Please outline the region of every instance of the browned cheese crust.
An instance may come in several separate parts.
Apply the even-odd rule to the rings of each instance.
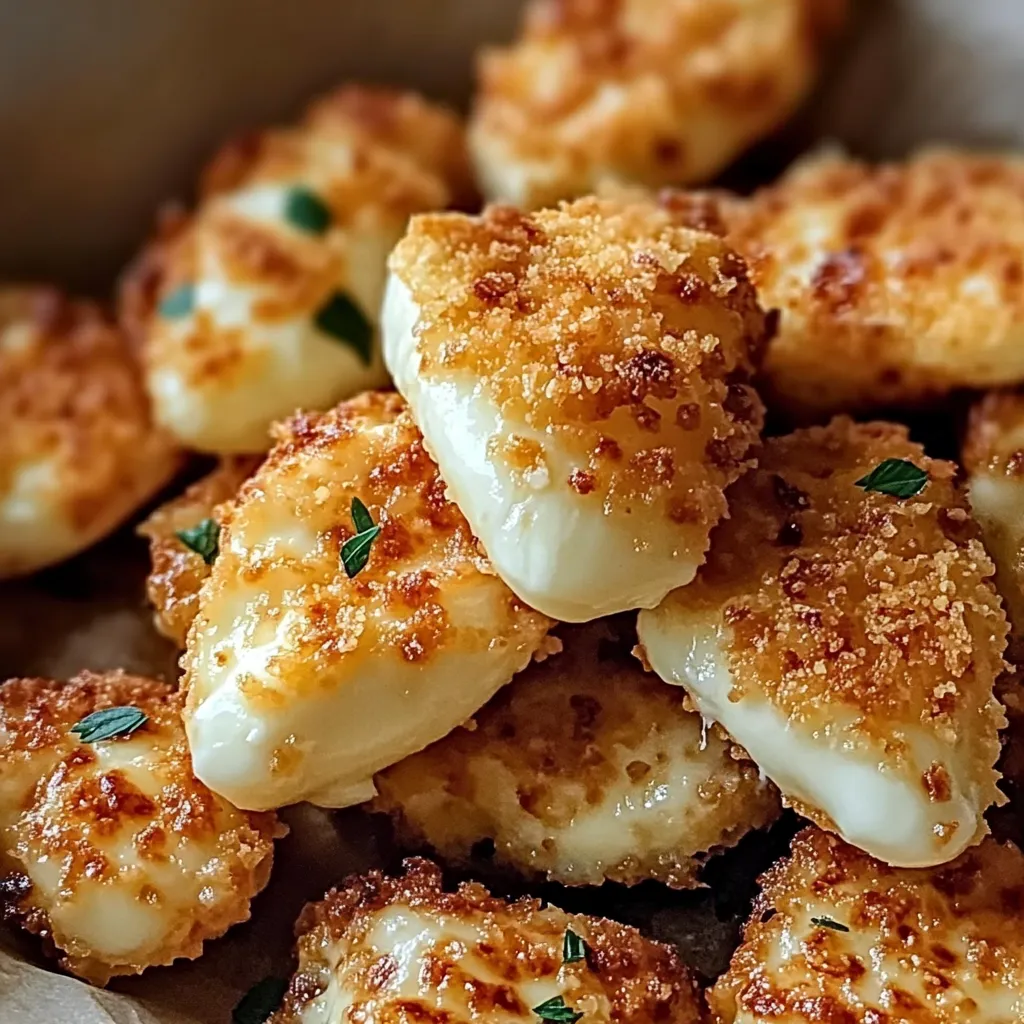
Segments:
[[[566,913],[531,898],[510,903],[492,896],[478,883],[463,884],[452,894],[442,889],[440,871],[427,860],[407,860],[405,876],[393,880],[376,871],[351,879],[305,910],[297,925],[299,962],[281,1010],[271,1018],[272,1024],[295,1024],[315,1020],[328,1024],[356,1019],[369,1024],[397,1021],[448,1024],[476,1021],[536,1021],[533,1004],[557,994],[594,1024],[614,1021],[638,1024],[697,1024],[704,1018],[700,997],[684,966],[668,947],[644,939],[636,930],[610,921]],[[562,965],[563,939],[569,927],[591,948],[587,960]],[[410,949],[398,950],[398,942],[411,937],[415,926],[423,927]],[[384,926],[409,921],[390,937]]]

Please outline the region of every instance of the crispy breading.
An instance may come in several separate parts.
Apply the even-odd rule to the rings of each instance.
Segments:
[[[188,487],[184,493],[158,507],[138,528],[138,533],[149,540],[151,566],[146,583],[148,599],[154,608],[154,624],[160,633],[184,647],[188,629],[197,612],[199,591],[211,568],[201,555],[185,545],[177,535],[179,531],[190,529],[208,518],[219,521],[217,506],[235,497],[242,483],[255,471],[261,460],[257,457],[241,456],[222,459],[214,470]]]
[[[465,152],[460,124],[453,114],[411,95],[349,86],[314,103],[305,118],[294,126],[257,132],[228,144],[213,160],[204,177],[200,203],[193,217],[169,220],[126,276],[121,295],[122,319],[142,337],[147,369],[146,379],[158,420],[190,447],[221,454],[259,452],[270,446],[269,424],[299,409],[323,409],[348,396],[386,382],[375,335],[385,276],[385,260],[412,213],[444,207],[466,194]]]
[[[266,885],[273,857],[273,839],[284,833],[273,814],[242,813],[212,793],[194,777],[181,719],[181,698],[163,683],[115,672],[101,675],[86,672],[64,684],[41,679],[12,679],[0,685],[0,904],[6,916],[44,939],[44,946],[66,969],[94,983],[105,984],[109,978],[200,955],[204,941],[222,935],[231,925],[248,919],[250,900]],[[130,735],[82,743],[70,728],[93,712],[129,704],[147,715],[145,723]]]
[[[789,858],[769,869],[745,930],[744,941],[709,996],[718,1024],[991,1024],[1014,1024],[1024,1018],[1024,927],[1019,910],[1024,899],[1024,858],[1016,847],[987,839],[952,863],[934,869],[891,869],[832,836],[812,828],[797,835]]]
[[[520,37],[510,47],[485,49],[479,62],[479,87],[470,126],[470,146],[486,197],[534,208],[588,193],[607,180],[651,185],[684,184],[708,180],[744,149],[786,119],[814,82],[826,44],[845,18],[847,0],[531,0]]]
[[[999,798],[994,768],[1003,716],[992,687],[1002,669],[1008,624],[991,580],[994,568],[983,548],[952,464],[929,459],[901,425],[858,424],[840,416],[829,425],[766,441],[757,468],[730,490],[730,517],[715,530],[710,554],[694,583],[670,595],[657,610],[641,613],[638,628],[648,661],[663,678],[686,686],[701,711],[730,731],[800,812],[890,862],[918,867],[950,860],[986,832],[982,812]],[[919,494],[904,499],[857,485],[886,459],[907,460],[928,476]]]
[[[764,307],[781,309],[780,329],[765,359],[766,401],[796,419],[823,418],[831,413],[918,405],[945,396],[954,389],[1012,384],[1024,379],[1024,162],[1020,158],[931,149],[898,164],[873,166],[829,152],[798,163],[777,183],[758,191],[750,202],[726,205],[730,242],[747,258]]]
[[[710,528],[725,513],[724,488],[743,471],[762,424],[762,407],[749,382],[769,330],[741,260],[716,236],[684,227],[691,214],[668,196],[663,203],[626,191],[527,215],[506,207],[491,207],[478,217],[442,213],[416,217],[393,255],[384,315],[385,358],[454,496],[504,580],[528,603],[559,619],[580,621],[657,602],[668,590],[689,580],[704,556]],[[602,550],[604,558],[580,558],[580,551]]]
[[[113,530],[172,477],[180,462],[171,440],[154,427],[135,356],[124,337],[91,302],[69,300],[54,289],[43,287],[0,287],[0,489],[0,578],[28,573],[71,557]]]
[[[234,501],[221,508],[220,552],[202,589],[184,660],[189,691],[186,722],[198,776],[242,807],[272,808],[303,799],[336,807],[368,799],[373,774],[439,738],[463,722],[544,648],[550,621],[523,605],[492,571],[458,508],[445,495],[445,485],[399,395],[371,392],[323,414],[300,414],[277,430],[277,444]],[[342,548],[357,532],[350,506],[358,497],[379,529],[364,567],[350,579],[343,564]]]
[[[560,630],[563,651],[524,671],[463,727],[377,776],[375,809],[391,812],[406,843],[428,843],[445,862],[468,863],[475,843],[493,840],[496,861],[530,876],[539,874],[566,884],[601,884],[605,879],[633,885],[652,877],[677,887],[696,887],[698,869],[710,855],[736,843],[748,830],[768,825],[780,812],[778,793],[754,765],[715,732],[704,729],[699,715],[684,709],[681,692],[647,675],[630,653],[634,631],[621,621],[606,620]]]
[[[694,982],[671,949],[642,937],[635,929],[607,920],[568,913],[530,898],[510,903],[490,895],[482,885],[467,882],[451,893],[442,889],[440,871],[429,860],[406,860],[404,877],[389,878],[376,871],[353,877],[319,903],[307,907],[297,925],[299,966],[279,1011],[270,1024],[337,1024],[357,1020],[372,1024],[394,1020],[415,1020],[427,1024],[538,1020],[533,1008],[557,997],[592,1024],[699,1024],[705,1013]],[[563,957],[565,934],[570,929],[588,945],[586,958],[565,964]]]

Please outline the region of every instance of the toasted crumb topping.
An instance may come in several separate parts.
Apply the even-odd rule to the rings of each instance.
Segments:
[[[1024,393],[1017,390],[992,391],[983,397],[972,407],[961,455],[964,466],[969,474],[1001,475],[1013,479],[1024,476]]]

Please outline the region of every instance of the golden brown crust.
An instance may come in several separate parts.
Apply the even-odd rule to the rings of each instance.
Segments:
[[[274,815],[238,812],[195,779],[180,717],[182,699],[167,685],[117,672],[100,675],[86,672],[64,684],[41,679],[14,679],[0,685],[0,828],[4,837],[0,858],[5,877],[0,882],[5,914],[45,940],[45,948],[59,958],[63,967],[97,984],[181,957],[198,957],[203,944],[249,916],[249,902],[268,880],[275,837],[282,833]],[[147,721],[130,736],[85,744],[70,729],[92,712],[130,704],[146,713]],[[137,935],[134,947],[124,934]]]
[[[924,870],[895,869],[882,864],[831,835],[808,828],[795,838],[790,858],[775,865],[762,879],[763,888],[745,929],[744,942],[709,997],[718,1024],[736,1024],[769,1020],[778,1024],[960,1024],[967,1021],[1017,1021],[1024,1003],[1024,928],[1019,911],[1024,897],[1024,859],[1018,849],[989,839],[943,867]],[[812,917],[831,919],[847,931],[814,924]]]
[[[750,202],[729,206],[730,241],[747,259],[763,305],[781,309],[781,329],[766,355],[767,400],[798,419],[836,412],[919,404],[960,388],[1014,383],[1024,377],[1024,199],[1024,162],[1016,159],[934,149],[900,164],[872,166],[829,153],[800,163],[778,183],[759,191]]]
[[[261,459],[242,456],[223,459],[214,470],[190,486],[184,493],[160,506],[137,529],[149,542],[151,566],[147,581],[147,596],[154,609],[154,622],[158,631],[184,648],[188,629],[198,609],[198,594],[203,581],[209,576],[210,568],[203,557],[183,544],[176,533],[195,526],[207,518],[212,518],[219,522],[218,506],[235,497],[242,483],[257,469]]]
[[[671,949],[644,939],[635,929],[607,920],[568,914],[529,898],[510,903],[490,895],[480,884],[466,883],[453,893],[442,890],[440,870],[427,860],[407,860],[403,878],[387,878],[377,871],[350,878],[321,902],[307,907],[298,923],[299,968],[273,1024],[297,1024],[312,1017],[318,998],[330,991],[338,1011],[353,1019],[403,1019],[453,1024],[496,1019],[533,1020],[532,1005],[546,998],[541,992],[564,993],[565,1003],[585,1011],[590,1021],[629,1021],[634,1024],[697,1024],[704,1017],[695,985]],[[387,937],[380,925],[406,916],[424,928],[411,950],[412,963],[397,958],[388,948],[400,939]],[[591,952],[586,960],[562,966],[562,942],[569,927],[587,942]]]
[[[964,467],[971,474],[1004,475],[1011,478],[1024,477],[1024,392],[1016,390],[990,392],[977,401],[970,411],[968,425],[961,454]]]
[[[76,553],[106,534],[171,478],[180,460],[169,440],[154,428],[136,359],[124,337],[91,302],[69,300],[53,288],[41,287],[0,288],[0,416],[5,427],[0,433],[0,537],[7,536],[12,546],[9,550],[0,541],[0,577],[30,571]],[[32,505],[27,526],[18,520],[27,514],[20,504]]]
[[[430,844],[446,862],[470,863],[475,844],[490,839],[498,862],[529,875],[541,874],[566,884],[598,884],[607,879],[631,885],[653,877],[676,887],[696,887],[699,868],[711,854],[738,841],[747,831],[770,823],[780,812],[777,790],[759,776],[757,767],[732,751],[730,744],[703,730],[699,716],[684,709],[680,692],[645,674],[629,651],[635,636],[622,620],[604,620],[582,627],[565,627],[559,632],[564,649],[522,672],[464,727],[378,775],[376,809],[392,813],[407,844]]]
[[[489,196],[536,207],[591,192],[604,177],[653,185],[681,184],[708,179],[752,141],[785,119],[813,81],[825,44],[845,18],[846,0],[536,0],[528,5],[521,38],[509,48],[485,50],[479,62],[479,87],[471,127],[471,144]]]

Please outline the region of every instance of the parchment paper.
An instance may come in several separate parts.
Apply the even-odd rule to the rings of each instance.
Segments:
[[[100,0],[70,8],[64,0],[0,1],[0,275],[41,275],[104,288],[141,236],[157,202],[186,186],[206,151],[232,130],[286,116],[310,92],[348,77],[407,83],[458,101],[466,93],[473,45],[510,32],[516,0],[379,0],[371,4],[316,0],[176,0],[155,4]],[[858,154],[897,156],[934,140],[1013,148],[1024,143],[1024,6],[1021,0],[852,0],[859,8],[856,28],[813,101],[793,125],[740,163],[739,179],[773,173],[801,149],[823,139],[839,141]],[[293,832],[280,843],[271,886],[255,903],[253,920],[209,946],[204,957],[96,990],[47,968],[34,942],[0,930],[0,1024],[226,1024],[240,995],[263,976],[288,973],[292,924],[301,907],[351,871],[397,860],[382,826],[357,810],[331,815],[301,806],[284,814]],[[145,547],[127,531],[70,564],[21,584],[0,587],[0,677],[35,674],[65,678],[84,668],[115,668],[175,678],[175,653],[152,632],[143,597]],[[689,962],[710,976],[723,968],[757,869],[784,849],[790,822],[766,837],[756,835],[711,869],[713,892],[680,895],[657,886],[568,891],[547,886],[539,893],[571,909],[611,914],[678,945]],[[498,880],[495,887],[514,893],[515,883]]]

